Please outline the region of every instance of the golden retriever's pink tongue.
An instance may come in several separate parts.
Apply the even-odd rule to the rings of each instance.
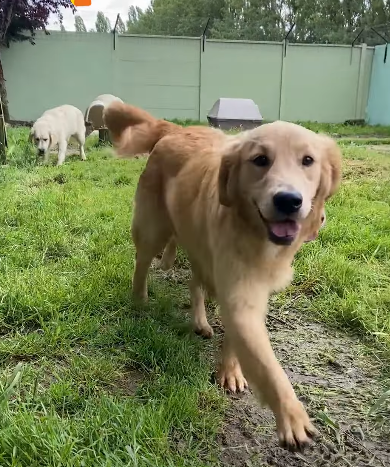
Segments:
[[[292,221],[285,221],[281,222],[278,222],[270,223],[269,226],[272,233],[277,237],[282,238],[295,237],[299,230],[299,226],[296,222]]]

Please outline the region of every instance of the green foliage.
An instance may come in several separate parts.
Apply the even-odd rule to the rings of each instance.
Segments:
[[[209,18],[211,19],[209,26],[208,36],[212,38],[220,38],[238,40],[260,40],[281,41],[294,22],[296,26],[289,39],[293,41],[315,43],[351,43],[361,28],[366,27],[367,31],[358,39],[371,44],[383,43],[381,39],[370,30],[369,26],[376,26],[382,33],[387,31],[379,26],[390,21],[390,2],[386,0],[373,0],[369,2],[362,0],[254,0],[249,2],[245,0],[200,0],[196,2],[190,2],[186,0],[154,0],[144,12],[137,7],[130,6],[127,27],[129,33],[172,35],[181,36],[200,36]]]
[[[124,34],[126,31],[126,27],[120,15],[118,17],[117,27],[116,31],[120,34]]]
[[[131,5],[129,9],[128,15],[127,28],[128,32],[132,33],[134,32],[135,34],[135,29],[139,21],[142,17],[144,13],[142,9],[140,7]]]
[[[256,0],[249,2],[241,0],[225,0],[221,19],[217,20],[215,24],[210,30],[212,37],[239,40],[270,40],[277,41],[282,40],[285,34],[284,32],[288,24],[283,16],[283,12],[284,2],[278,1]]]
[[[105,16],[103,12],[99,11],[97,14],[96,23],[95,21],[96,32],[101,33],[109,33],[111,30],[111,26],[109,18]]]
[[[154,0],[144,13],[139,8],[130,7],[129,11],[128,30],[131,33],[172,35],[187,36],[195,36],[199,37],[202,33],[209,17],[211,18],[210,27],[221,17],[221,13],[226,0],[200,0],[191,2],[187,0]]]
[[[75,28],[76,32],[87,32],[86,27],[84,21],[81,16],[77,15],[75,15]]]
[[[9,46],[11,42],[18,42],[29,41],[34,44],[35,31],[45,29],[49,22],[50,15],[57,17],[61,24],[62,20],[62,13],[63,9],[70,9],[74,14],[75,10],[74,5],[67,0],[54,0],[38,1],[15,0],[9,1],[2,0],[0,3],[0,46]]]

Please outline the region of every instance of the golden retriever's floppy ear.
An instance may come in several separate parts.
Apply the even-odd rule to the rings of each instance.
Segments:
[[[116,101],[110,104],[104,111],[103,115],[104,121],[110,133],[112,141],[119,156],[130,157],[139,154],[151,152],[153,148],[162,137],[168,133],[178,128],[178,126],[163,120],[158,120],[145,111],[136,107]]]
[[[238,177],[238,173],[240,161],[240,157],[239,148],[240,142],[235,142],[230,145],[226,153],[222,158],[219,171],[218,185],[219,193],[219,200],[221,204],[227,207],[231,207],[233,204],[237,194]]]
[[[316,199],[313,204],[311,214],[308,219],[308,223],[307,223],[303,232],[304,238],[304,243],[310,242],[316,239],[319,233],[320,229],[324,227],[326,222],[326,216],[324,202],[320,201],[320,199]]]
[[[318,197],[325,200],[334,195],[338,190],[341,180],[341,170],[342,158],[341,151],[336,142],[331,138],[327,136],[320,136],[323,146],[324,155],[322,163],[322,170],[320,184],[317,194]]]

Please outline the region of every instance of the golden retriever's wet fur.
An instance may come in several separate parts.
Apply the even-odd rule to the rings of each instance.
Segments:
[[[105,120],[119,155],[127,157],[144,152],[151,152],[146,167],[140,178],[136,194],[132,233],[136,249],[136,262],[133,284],[134,296],[147,300],[147,275],[153,258],[163,250],[162,267],[169,268],[175,259],[176,241],[187,252],[192,268],[190,287],[194,328],[196,332],[210,338],[214,333],[206,318],[203,289],[215,297],[220,307],[225,333],[219,376],[220,383],[233,391],[245,389],[247,378],[255,392],[271,407],[275,415],[280,443],[290,449],[299,449],[308,443],[316,431],[272,350],[265,323],[269,295],[287,286],[292,278],[292,260],[302,243],[317,233],[323,220],[325,202],[337,189],[340,181],[341,161],[339,149],[334,141],[291,123],[275,122],[234,136],[206,127],[182,127],[154,118],[142,110],[125,104],[114,103],[105,110]]]

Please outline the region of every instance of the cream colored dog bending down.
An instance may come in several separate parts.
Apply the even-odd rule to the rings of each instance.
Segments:
[[[292,278],[292,261],[301,244],[317,233],[323,221],[325,201],[337,190],[340,181],[341,163],[340,151],[333,140],[293,124],[279,121],[233,136],[218,130],[202,127],[183,128],[168,122],[155,119],[144,111],[122,103],[113,103],[105,110],[105,119],[119,156],[130,157],[138,153],[151,152],[146,167],[140,178],[136,194],[132,233],[136,249],[136,263],[133,281],[133,294],[140,299],[147,300],[147,275],[153,258],[166,247],[163,258],[167,265],[173,264],[177,242],[188,254],[192,270],[190,288],[194,328],[199,333],[209,338],[213,333],[206,316],[203,289],[214,296],[220,306],[225,333],[219,377],[221,383],[231,388],[242,389],[247,385],[243,373],[257,394],[271,407],[275,416],[280,443],[291,450],[301,449],[309,443],[316,431],[272,350],[265,323],[269,295],[287,286]]]
[[[45,111],[41,117],[36,120],[31,130],[29,139],[36,145],[38,151],[38,155],[44,156],[44,163],[48,163],[49,159],[50,151],[58,143],[58,158],[57,165],[62,165],[65,160],[68,142],[71,137],[75,138],[80,146],[80,156],[83,161],[86,160],[84,149],[86,129],[84,121],[84,117],[81,111],[75,107],[70,105],[64,105]]]

